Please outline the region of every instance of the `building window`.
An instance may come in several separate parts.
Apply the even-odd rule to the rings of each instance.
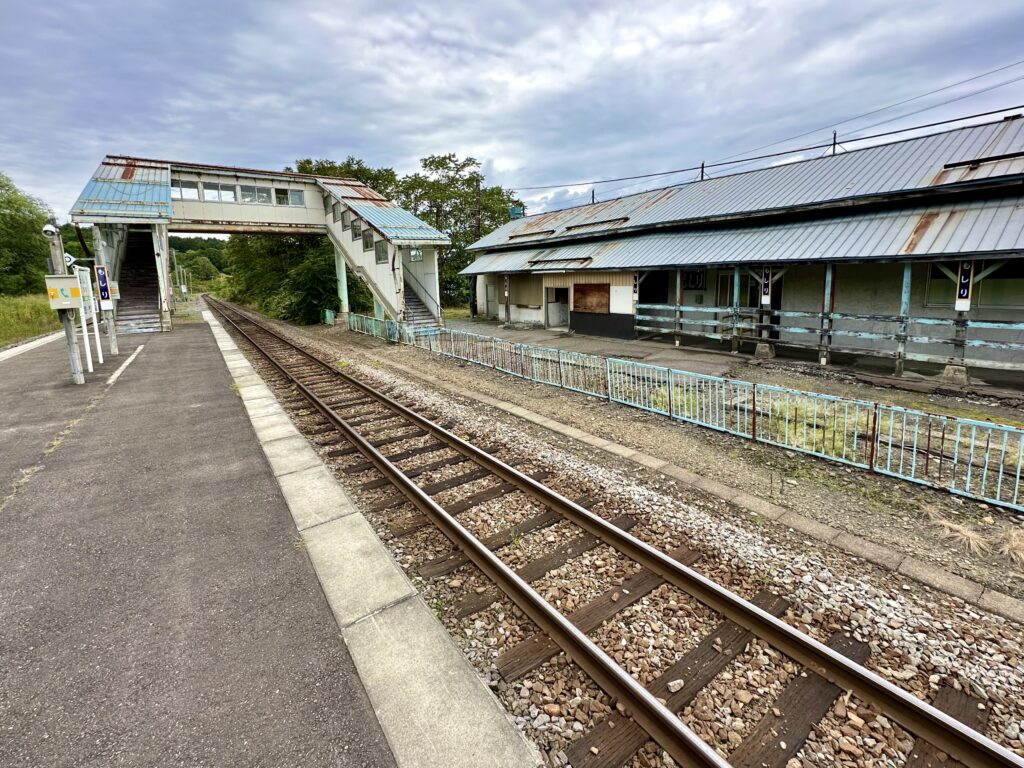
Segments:
[[[387,241],[383,240],[379,240],[374,244],[375,254],[375,262],[378,264],[387,264],[388,260],[388,250]]]
[[[288,191],[290,205],[295,206],[304,207],[305,204],[304,199],[304,191],[292,189]]]
[[[417,246],[412,246],[409,250],[409,262],[423,262],[423,251],[421,247]]]
[[[326,215],[330,211],[332,206],[330,197],[326,195],[322,197],[323,201],[324,211]]]
[[[356,219],[351,220],[352,240],[354,241],[359,240],[362,236],[362,228],[360,220]]]
[[[285,189],[274,189],[275,197],[275,204],[285,206],[289,205],[289,190]]]
[[[171,195],[173,200],[199,200],[199,190],[197,182],[189,181],[183,181],[179,179],[172,179],[171,186]]]
[[[350,211],[344,210],[341,216],[342,226],[343,230],[348,230],[352,225],[352,217]]]
[[[232,184],[221,184],[209,182],[203,182],[203,200],[207,202],[236,202],[235,186]]]
[[[363,231],[362,235],[363,251],[373,250],[374,246],[374,239],[373,232],[368,229]]]
[[[332,208],[333,220],[336,224],[342,217],[340,203],[335,202]]]
[[[272,200],[271,188],[251,185],[240,185],[240,198],[242,203],[249,203],[270,204]]]

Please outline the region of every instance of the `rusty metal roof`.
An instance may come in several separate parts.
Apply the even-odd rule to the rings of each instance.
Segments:
[[[1024,257],[1024,196],[948,204],[740,228],[719,228],[637,235],[604,241],[482,254],[460,273],[466,275],[494,273],[593,270],[601,271],[765,263],[902,259],[919,257],[948,258],[995,255]]]
[[[510,222],[469,246],[473,251],[570,239],[578,235],[605,234],[706,219],[737,217],[874,196],[905,194],[967,182],[1024,174],[1024,118],[997,121],[827,156],[698,181],[565,210],[543,213]]]
[[[72,216],[79,221],[115,221],[132,223],[169,220],[171,216],[170,166],[152,161],[139,161],[129,158],[107,157],[100,165],[71,209]]]

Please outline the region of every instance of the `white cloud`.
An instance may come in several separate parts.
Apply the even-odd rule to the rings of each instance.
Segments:
[[[524,186],[644,173],[710,161],[910,96],[1013,60],[1018,52],[1015,32],[1024,20],[1024,7],[1004,0],[980,4],[957,0],[865,0],[857,5],[811,0],[707,0],[634,4],[601,0],[543,4],[512,0],[409,5],[397,2],[314,0],[225,4],[186,0],[164,5],[108,0],[100,14],[87,3],[38,4],[6,10],[0,52],[0,168],[64,213],[104,153],[115,152],[253,166],[280,167],[304,156],[342,158],[350,154],[410,172],[425,154],[452,152],[479,157],[493,182]],[[921,116],[935,118],[1024,100],[1024,87],[1013,86]],[[529,194],[531,209],[589,200],[590,186]],[[655,181],[598,186],[598,196],[656,185]]]

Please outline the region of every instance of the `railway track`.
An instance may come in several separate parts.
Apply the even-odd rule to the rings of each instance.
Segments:
[[[376,506],[381,510],[409,504],[417,511],[390,530],[400,538],[432,524],[453,543],[452,550],[417,564],[422,578],[440,578],[471,562],[541,630],[500,654],[495,663],[500,674],[509,681],[523,677],[562,650],[616,702],[616,710],[566,750],[574,768],[619,768],[652,739],[682,766],[785,767],[842,694],[850,692],[917,738],[904,766],[1024,766],[1023,760],[975,730],[984,727],[986,709],[964,692],[944,687],[929,705],[865,668],[869,647],[840,632],[823,644],[779,619],[789,606],[779,597],[763,591],[749,602],[693,570],[698,556],[683,547],[665,554],[628,532],[634,521],[626,517],[607,520],[588,510],[586,500],[572,501],[544,484],[544,472],[525,472],[499,458],[495,449],[481,448],[449,431],[453,424],[439,424],[290,341],[244,312],[207,296],[209,306],[268,363],[289,390],[284,399],[310,416],[308,434],[332,457],[350,460],[343,470],[353,475],[375,469],[380,476],[362,484],[369,488],[394,487]],[[718,627],[645,688],[586,635],[666,583],[718,614]],[[805,673],[794,676],[769,710],[725,760],[676,716],[757,638],[801,665]],[[529,585],[573,558],[600,545],[608,545],[641,567],[626,583],[601,594],[565,616]],[[524,494],[544,511],[480,539],[459,518],[486,501],[510,493]],[[496,554],[519,536],[567,522],[580,532],[570,543],[513,569]],[[455,608],[462,616],[484,610],[501,595],[480,589],[465,596]],[[457,500],[438,503],[460,487],[471,491]],[[436,469],[450,472],[441,480],[426,482]]]

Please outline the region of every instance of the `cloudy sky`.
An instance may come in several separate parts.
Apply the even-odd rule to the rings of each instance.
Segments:
[[[426,154],[452,152],[484,160],[488,181],[518,188],[659,171],[710,162],[817,128],[812,134],[782,147],[830,138],[833,123],[1023,59],[1024,4],[1017,0],[858,0],[744,0],[630,3],[617,0],[422,2],[311,0],[224,2],[217,0],[45,0],[0,0],[0,169],[64,216],[104,154],[111,153],[280,169],[300,157],[357,158],[408,173]],[[871,129],[867,126],[1024,75],[1023,64],[887,111],[839,125],[840,138],[1024,103],[1024,80]],[[532,212],[591,196],[589,186],[523,192]],[[597,187],[598,199],[641,188],[617,183]]]

